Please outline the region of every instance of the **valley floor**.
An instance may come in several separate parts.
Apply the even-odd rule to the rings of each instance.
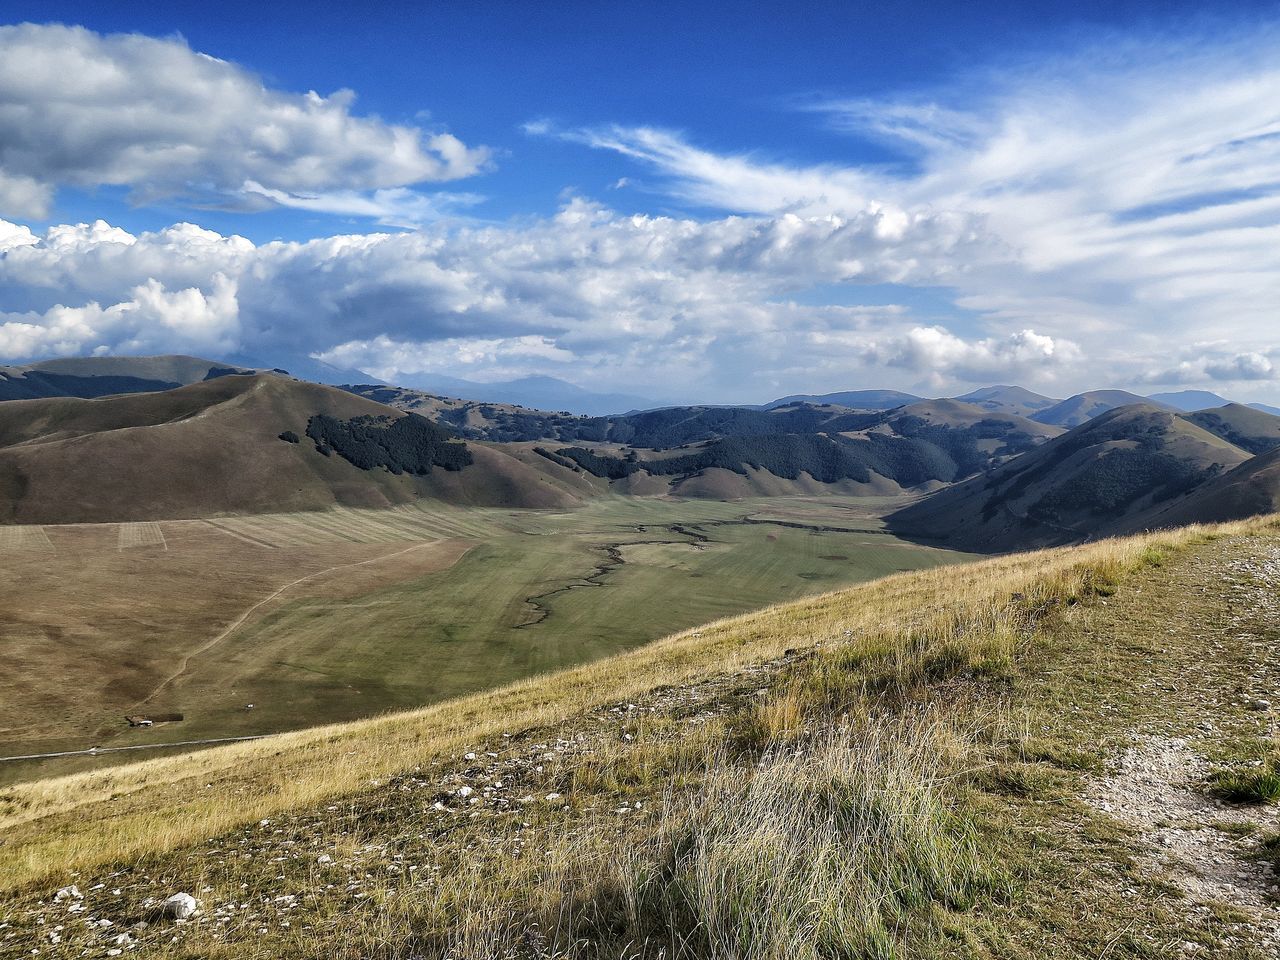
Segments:
[[[0,677],[0,757],[265,734],[410,708],[613,654],[712,619],[906,570],[969,559],[963,554],[915,545],[886,534],[879,518],[891,501],[832,497],[760,499],[733,503],[611,497],[569,512],[449,507],[431,503],[386,510],[345,510],[151,523],[0,527],[0,622],[7,668]],[[136,759],[132,751],[34,762],[0,762],[0,784]],[[125,716],[182,713],[184,721],[130,729]]]
[[[176,837],[129,856],[68,845],[65,864],[50,858],[73,823],[20,808],[40,801],[40,790],[0,794],[16,825],[0,850],[0,956],[309,957],[731,957],[1273,958],[1280,955],[1280,785],[1275,696],[1280,684],[1280,531],[1260,522],[1209,534],[1187,533],[988,562],[938,574],[921,573],[715,625],[654,650],[657,659],[708,644],[741,649],[653,679],[601,664],[594,685],[535,723],[473,724],[489,733],[411,750],[359,785],[277,810],[251,792],[241,825],[216,830],[176,824]],[[156,905],[177,890],[197,896],[203,911],[184,923],[156,918]],[[209,772],[210,790],[232,789],[235,772]],[[484,704],[460,701],[457,709],[492,720]]]

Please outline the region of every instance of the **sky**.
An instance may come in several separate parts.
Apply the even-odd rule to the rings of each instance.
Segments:
[[[950,396],[990,383],[1017,383],[1056,397],[1094,388],[1210,389],[1238,400],[1280,402],[1280,6],[1172,3],[520,3],[246,4],[49,3],[0,6],[0,364],[64,355],[182,353],[283,364],[307,355],[398,383],[432,373],[488,382],[538,374],[669,402],[758,402],[782,395],[874,387]]]

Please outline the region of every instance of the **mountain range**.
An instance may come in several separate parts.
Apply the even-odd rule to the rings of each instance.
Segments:
[[[1231,402],[1190,412],[1178,409],[1203,395],[1167,395],[1159,402],[1121,391],[1092,391],[1059,401],[1011,385],[985,388],[956,399],[927,400],[878,390],[782,399],[755,407],[687,406],[594,416],[454,398],[404,387],[368,384],[341,389],[296,379],[282,371],[230,366],[190,357],[66,359],[0,370],[0,454],[0,523],[39,523],[167,519],[347,506],[388,506],[425,497],[456,504],[560,508],[607,494],[724,498],[830,492],[921,497],[889,518],[890,529],[904,536],[973,551],[999,551],[1078,540],[1198,519],[1225,519],[1271,508],[1280,493],[1280,416]]]

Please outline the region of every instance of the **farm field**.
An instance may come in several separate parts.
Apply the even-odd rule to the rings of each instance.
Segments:
[[[879,517],[895,502],[832,498],[776,498],[725,503],[618,497],[597,501],[571,512],[414,506],[185,521],[0,528],[0,631],[7,669],[0,678],[0,756],[259,734],[356,718],[437,701],[618,652],[691,625],[908,569],[957,562],[967,555],[907,543],[883,532]],[[0,764],[2,783],[145,756],[133,753]],[[130,729],[126,714],[182,713],[183,722]]]

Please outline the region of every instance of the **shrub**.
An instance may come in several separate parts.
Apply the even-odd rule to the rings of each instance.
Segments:
[[[290,430],[282,431],[278,436],[280,439],[290,443],[296,444],[300,442],[300,437],[294,432]]]

